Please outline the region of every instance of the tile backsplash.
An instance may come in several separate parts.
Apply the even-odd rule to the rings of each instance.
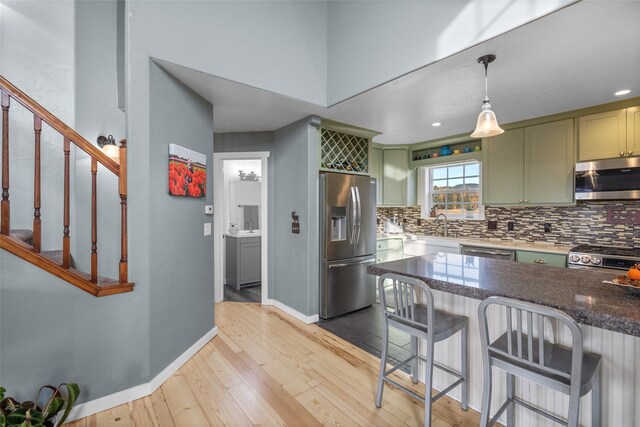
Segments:
[[[453,237],[490,238],[505,240],[515,240],[531,242],[544,242],[563,245],[590,244],[610,245],[632,247],[640,247],[640,201],[620,201],[598,202],[577,202],[576,206],[560,207],[485,207],[485,220],[475,220],[453,219],[448,221],[448,236]],[[404,232],[411,233],[433,235],[443,235],[444,227],[441,220],[437,223],[431,218],[422,219],[418,226],[421,210],[419,206],[412,207],[377,207],[378,232],[383,232],[384,220],[396,216],[400,221],[404,221]],[[497,230],[488,230],[488,221],[497,221]],[[514,221],[513,231],[508,230],[509,221]],[[545,223],[551,229],[545,233]]]

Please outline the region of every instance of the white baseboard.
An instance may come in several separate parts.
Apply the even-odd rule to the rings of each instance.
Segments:
[[[319,321],[319,315],[317,314],[309,316],[302,313],[274,299],[267,299],[267,305],[271,305],[279,309],[301,321],[307,324],[315,323]]]
[[[212,339],[218,334],[218,328],[217,326],[208,332],[149,382],[136,386],[87,402],[78,405],[73,408],[67,421],[69,422],[92,415],[143,397],[150,395],[159,388],[162,384],[191,358]]]

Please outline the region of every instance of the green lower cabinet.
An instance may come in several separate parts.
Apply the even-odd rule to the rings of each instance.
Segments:
[[[520,250],[516,252],[516,261],[526,263],[533,263],[552,266],[559,267],[567,267],[567,256],[562,254],[549,253],[529,251],[520,251]]]

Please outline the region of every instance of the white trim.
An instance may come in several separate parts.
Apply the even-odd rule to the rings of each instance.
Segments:
[[[315,323],[319,321],[319,315],[317,314],[309,316],[302,313],[286,305],[281,302],[274,299],[266,299],[268,301],[262,303],[266,305],[271,305],[279,309],[301,321],[307,324]]]
[[[67,421],[69,422],[92,415],[149,395],[155,391],[172,375],[179,369],[213,338],[218,334],[218,327],[216,326],[208,332],[149,382],[142,384],[87,402],[78,405],[73,408]]]
[[[268,203],[269,192],[268,187],[268,159],[270,155],[270,151],[261,151],[257,152],[236,152],[214,153],[214,279],[214,303],[223,302],[223,278],[222,274],[223,252],[223,242],[224,226],[221,222],[223,215],[222,209],[225,205],[222,187],[224,177],[223,172],[223,160],[261,159],[261,216],[260,220],[261,224],[261,294],[262,304],[268,305],[268,240],[269,236],[268,217],[269,208]]]

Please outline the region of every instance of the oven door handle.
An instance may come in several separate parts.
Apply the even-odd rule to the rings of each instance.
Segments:
[[[567,268],[574,269],[581,269],[594,271],[607,272],[623,272],[627,270],[625,269],[621,269],[605,267],[604,266],[598,267],[584,265],[574,264],[568,264]]]

